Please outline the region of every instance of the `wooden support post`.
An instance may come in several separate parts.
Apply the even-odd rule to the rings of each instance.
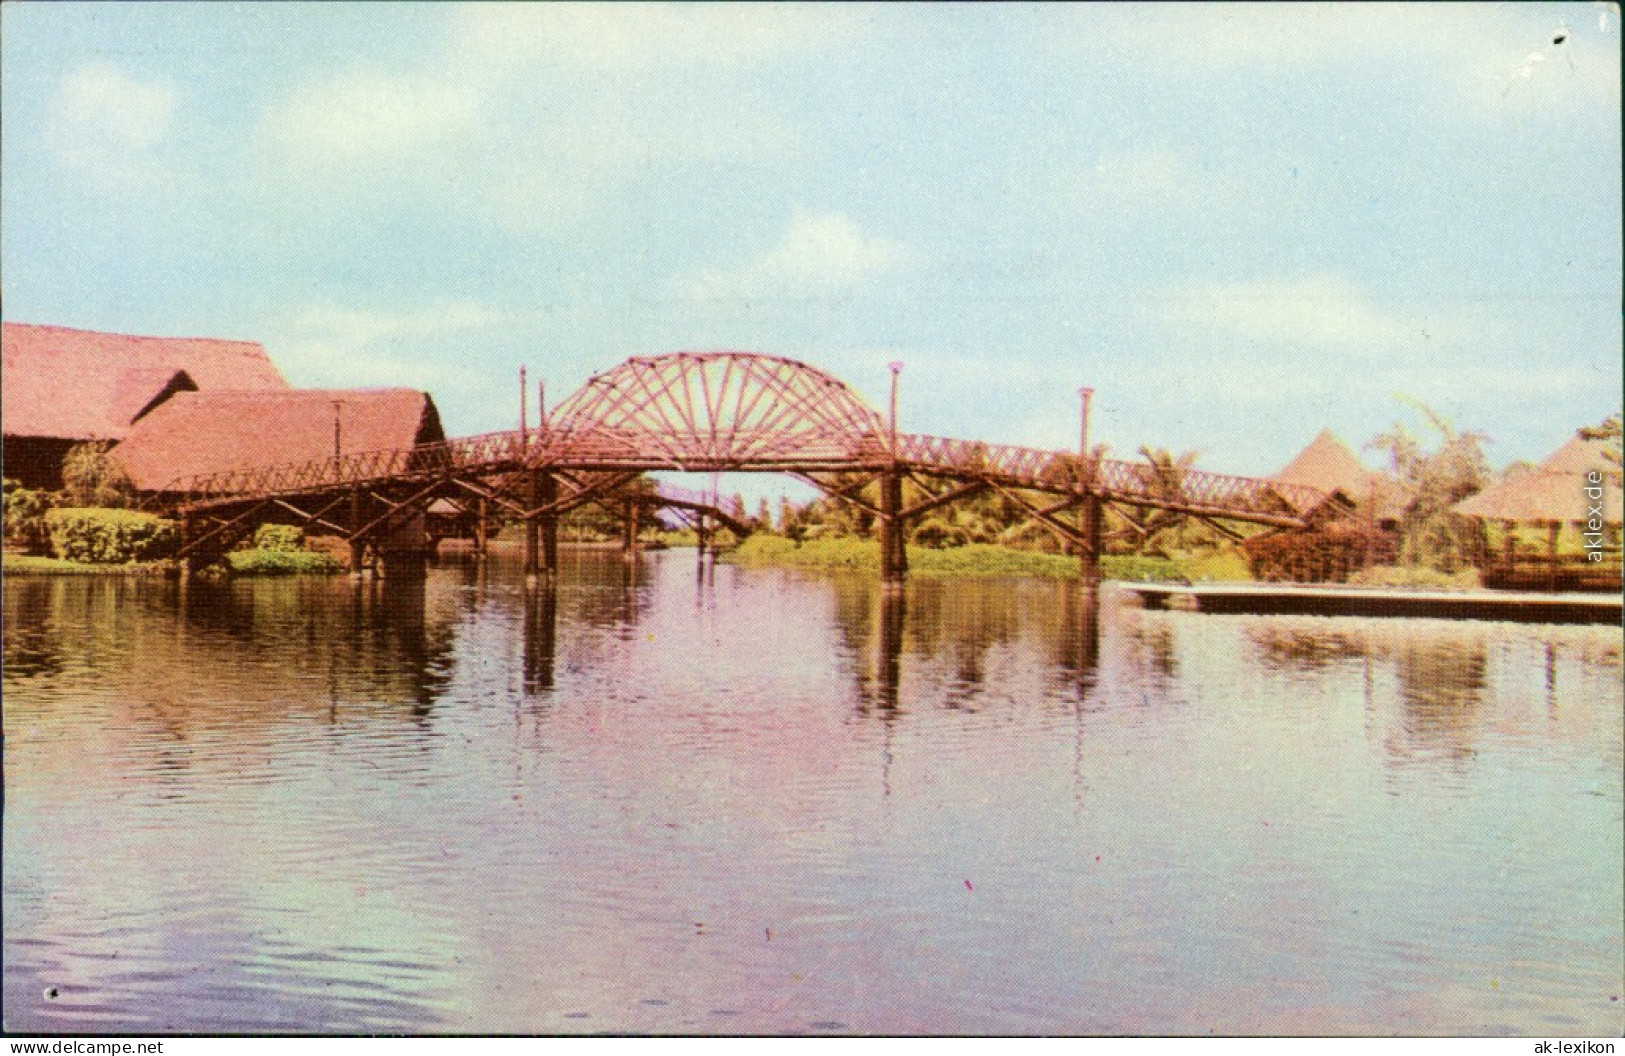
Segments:
[[[1080,533],[1079,548],[1081,584],[1086,591],[1097,592],[1101,581],[1100,559],[1102,547],[1103,503],[1099,496],[1091,492],[1085,494],[1080,509]]]
[[[1089,447],[1089,417],[1093,388],[1079,388],[1080,404],[1080,422],[1079,455],[1081,475],[1079,482],[1079,532],[1080,584],[1088,597],[1084,604],[1094,605],[1101,578],[1100,569],[1104,507],[1102,498],[1094,489],[1097,466]]]
[[[488,555],[489,535],[489,507],[488,500],[482,496],[477,499],[475,530],[475,553],[482,558]]]
[[[353,579],[360,579],[364,571],[365,543],[359,535],[352,534],[349,541],[351,574]],[[351,513],[349,529],[353,533],[357,532],[364,523],[364,498],[360,487],[354,487],[351,493]]]
[[[882,579],[887,590],[901,590],[907,571],[905,523],[902,514],[902,475],[894,469],[883,472],[880,478],[881,515],[878,519],[880,534]]]
[[[381,551],[382,578],[388,581],[418,581],[426,578],[427,566],[427,553],[421,549],[394,549]]]
[[[527,585],[533,586],[537,585],[540,568],[539,564],[540,532],[539,516],[535,511],[542,503],[542,474],[538,471],[532,470],[527,472],[527,495],[525,521],[524,570]]]
[[[537,517],[540,540],[540,573],[550,579],[557,575],[558,565],[558,515],[550,509]],[[539,486],[537,493],[537,505],[551,507],[557,500],[558,487],[556,477],[550,473],[542,472],[538,474]]]
[[[1548,545],[1547,549],[1548,567],[1548,591],[1555,591],[1557,586],[1558,562],[1558,545],[1561,528],[1561,522],[1551,520],[1548,524]]]
[[[637,552],[637,542],[639,531],[639,507],[635,501],[626,501],[623,508],[624,517],[623,556],[629,561],[635,560]]]
[[[182,514],[180,529],[182,549],[187,551],[181,569],[181,574],[184,581],[203,569],[201,556],[198,552],[188,549],[196,539],[197,535],[196,525],[192,516],[188,514]]]

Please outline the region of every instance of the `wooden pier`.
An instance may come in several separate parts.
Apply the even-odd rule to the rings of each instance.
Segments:
[[[1622,618],[1622,594],[1602,594],[1416,590],[1240,583],[1196,585],[1148,584],[1122,584],[1123,589],[1138,595],[1147,609],[1177,608],[1208,613],[1442,618],[1566,624],[1587,623],[1620,625]]]

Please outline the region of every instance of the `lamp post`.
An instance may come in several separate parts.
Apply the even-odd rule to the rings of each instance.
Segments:
[[[526,367],[522,364],[519,368],[519,387],[520,397],[519,420],[520,443],[522,452],[528,447],[528,439],[527,435],[528,427],[527,417],[528,395],[526,377]]]
[[[888,365],[891,377],[889,412],[890,452],[895,461],[897,450],[897,430],[896,425],[897,415],[898,382],[900,372],[904,365],[902,361],[891,361]]]
[[[1079,485],[1080,582],[1086,594],[1092,599],[1097,599],[1100,580],[1101,535],[1103,524],[1103,512],[1101,497],[1093,492],[1095,467],[1089,448],[1089,415],[1093,389],[1088,386],[1078,389],[1080,400]],[[1099,602],[1091,600],[1091,606]]]
[[[1091,387],[1083,387],[1078,390],[1081,405],[1080,414],[1080,439],[1079,450],[1080,456],[1086,463],[1089,459],[1088,436],[1090,405],[1093,391]]]
[[[340,458],[342,449],[341,438],[341,413],[344,400],[335,399],[331,401],[334,409],[333,428],[333,456],[335,463],[335,469]]]

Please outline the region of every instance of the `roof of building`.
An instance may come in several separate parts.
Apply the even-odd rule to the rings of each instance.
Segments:
[[[1329,429],[1324,429],[1281,470],[1272,479],[1285,483],[1305,485],[1327,493],[1339,492],[1358,509],[1376,497],[1376,515],[1381,519],[1396,518],[1401,515],[1408,501],[1404,486],[1385,473],[1368,469],[1345,443]]]
[[[431,396],[415,389],[371,389],[254,391],[205,390],[179,393],[140,419],[113,453],[140,491],[158,491],[180,479],[247,467],[317,461],[334,455],[336,418],[338,444],[343,454],[405,449],[446,439]]]
[[[1599,505],[1606,524],[1621,524],[1621,492],[1617,477],[1619,466],[1603,457],[1611,445],[1607,440],[1588,440],[1576,434],[1529,472],[1502,481],[1462,501],[1453,508],[1457,513],[1486,519],[1526,523],[1585,522]],[[1587,485],[1602,488],[1600,504],[1596,493],[1587,494]],[[1588,481],[1588,474],[1595,470],[1597,482]]]
[[[5,435],[83,439],[121,439],[135,419],[171,393],[188,389],[287,390],[287,384],[258,343],[204,338],[143,337],[7,322],[0,331],[0,348],[3,352],[4,401],[0,406],[0,421]]]

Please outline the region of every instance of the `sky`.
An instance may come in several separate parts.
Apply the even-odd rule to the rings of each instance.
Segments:
[[[1078,443],[1078,387],[1093,387],[1091,437],[1130,459],[1141,445],[1200,451],[1202,468],[1267,475],[1328,426],[1357,449],[1397,420],[1429,436],[1410,399],[1488,437],[1492,464],[1538,459],[1622,405],[1620,20],[1616,4],[635,5],[24,3],[0,6],[0,303],[6,320],[130,333],[257,340],[296,387],[404,385],[431,391],[452,436],[513,427],[519,365],[546,381],[550,404],[632,355],[729,348],[800,358],[845,380],[874,407],[886,408],[890,361],[900,360],[899,430],[1066,449]]]

